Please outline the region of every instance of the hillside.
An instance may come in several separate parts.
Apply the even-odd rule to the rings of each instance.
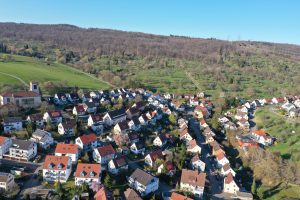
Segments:
[[[117,86],[138,87],[144,87],[155,90],[175,92],[179,93],[186,92],[194,92],[198,90],[204,90],[215,97],[219,97],[220,93],[232,96],[240,96],[248,98],[255,96],[265,97],[275,95],[299,93],[300,60],[300,46],[295,45],[245,41],[231,42],[212,39],[206,39],[171,36],[162,36],[149,34],[92,28],[86,29],[70,25],[42,25],[7,23],[0,23],[0,52],[9,53],[39,58],[51,63],[60,62],[94,75]]]
[[[9,59],[4,61],[0,59],[0,84],[2,87],[6,85],[12,85],[20,87],[25,84],[28,84],[30,80],[34,80],[38,81],[42,83],[42,88],[49,90],[51,85],[59,87],[59,86],[66,87],[76,87],[93,89],[106,88],[110,87],[105,83],[100,80],[93,79],[87,75],[83,74],[82,72],[78,72],[74,69],[68,66],[62,64],[58,64],[54,63],[48,64],[42,60],[21,56],[11,56]]]

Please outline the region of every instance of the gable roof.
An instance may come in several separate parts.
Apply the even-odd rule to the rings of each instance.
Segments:
[[[31,121],[39,121],[43,120],[43,116],[44,115],[40,114],[36,113],[38,114],[32,114],[27,117],[29,117]]]
[[[94,199],[97,200],[112,200],[114,199],[112,193],[105,188],[103,184],[102,186],[94,196]]]
[[[125,109],[121,108],[123,109],[112,110],[114,111],[109,111],[108,113],[111,119],[114,119],[119,118],[125,116],[126,116],[126,114]]]
[[[183,195],[173,192],[172,193],[170,200],[192,200],[192,199]]]
[[[75,106],[76,111],[79,112],[85,112],[84,106],[82,104],[78,104],[80,105]]]
[[[12,146],[10,147],[23,150],[29,150],[27,149],[31,148],[32,145],[35,144],[34,142],[30,141],[23,140],[17,139],[12,139]]]
[[[229,172],[225,178],[224,180],[225,184],[230,184],[233,180],[234,182],[234,180],[233,176],[231,172]]]
[[[99,178],[100,176],[101,169],[101,165],[99,164],[92,164],[82,163],[78,163],[77,168],[75,173],[75,177],[84,178]]]
[[[94,123],[95,122],[99,122],[103,121],[103,116],[100,114],[92,114],[94,115],[90,115]]]
[[[134,179],[136,181],[145,186],[149,184],[152,180],[154,177],[150,174],[138,168],[130,175],[130,178]]]
[[[85,144],[93,142],[97,140],[97,136],[93,133],[89,134],[86,134],[79,137],[83,144]]]
[[[142,200],[142,199],[133,189],[129,188],[127,188],[127,189],[124,193],[125,199],[128,200]]]
[[[4,143],[8,138],[6,137],[0,136],[0,145],[3,145]]]
[[[115,151],[113,147],[111,146],[113,145],[104,145],[106,146],[98,147],[97,149],[101,157],[104,157],[110,155],[115,154]]]
[[[114,158],[112,161],[114,164],[116,168],[120,168],[124,166],[128,165],[128,163],[125,156],[121,156],[121,157]]]
[[[70,159],[68,156],[59,156],[47,155],[44,162],[43,167],[43,169],[54,170],[66,170],[67,168],[68,163]]]
[[[127,121],[124,121],[120,122],[117,124],[119,127],[121,131],[129,129],[129,127]]]
[[[198,173],[198,171],[195,171],[186,169],[182,169],[181,182],[187,184],[191,185],[195,187],[204,187],[205,185],[206,173]]]
[[[22,122],[22,118],[20,117],[8,117],[4,118],[3,122],[6,123],[13,123]]]
[[[16,92],[7,92],[1,95],[4,97],[36,97],[40,96],[40,95],[32,91],[20,91]]]
[[[154,151],[150,153],[149,154],[152,161],[156,161],[155,160],[163,158],[162,150],[159,149],[159,150]]]
[[[68,144],[58,143],[55,150],[55,153],[68,154],[77,154],[78,152],[78,145],[76,144]]]

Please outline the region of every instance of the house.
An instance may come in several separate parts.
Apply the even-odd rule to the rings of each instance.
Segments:
[[[174,176],[176,172],[176,169],[174,165],[171,161],[165,161],[167,162],[163,163],[159,166],[158,165],[157,172],[159,174],[163,173],[164,169],[166,173],[169,176]]]
[[[67,96],[67,100],[72,103],[76,103],[79,102],[79,98],[80,99],[78,94],[75,92],[73,92],[66,95]]]
[[[109,161],[108,166],[108,171],[113,174],[117,174],[121,171],[127,171],[128,169],[128,163],[125,156],[120,156],[122,157],[118,157],[113,159]]]
[[[172,193],[170,199],[171,200],[194,200],[190,198],[180,194],[173,192]]]
[[[130,147],[131,152],[133,152],[135,154],[141,154],[143,155],[145,151],[145,145],[141,142],[137,142],[133,143]]]
[[[248,108],[246,107],[247,106],[241,105],[237,107],[237,111],[239,111],[243,113],[248,113]]]
[[[1,160],[8,151],[9,153],[9,149],[12,145],[12,141],[11,139],[6,137],[0,136],[0,158]]]
[[[72,113],[73,111],[73,115],[78,116],[86,115],[85,114],[86,112],[84,107],[83,104],[79,104],[79,105],[74,106]]]
[[[191,193],[196,197],[198,198],[202,198],[204,190],[206,177],[206,173],[204,173],[196,171],[186,169],[182,169],[182,173],[180,183],[180,189]]]
[[[296,107],[294,104],[287,102],[285,103],[281,106],[281,107],[288,112],[292,109],[295,109]]]
[[[73,164],[77,163],[79,156],[79,149],[77,144],[70,144],[58,143],[55,149],[55,156],[66,156],[70,157]]]
[[[145,164],[151,167],[154,167],[155,166],[155,162],[159,159],[163,160],[164,158],[162,151],[162,150],[159,149],[159,150],[154,151],[150,153],[147,156],[146,154],[145,160]]]
[[[239,188],[235,181],[234,182],[234,178],[233,175],[229,172],[225,178],[224,177],[224,181],[223,192],[232,194],[236,194],[239,190]]]
[[[110,192],[110,191],[106,189],[104,185],[101,185],[99,189],[94,196],[94,200],[114,200],[112,192]]]
[[[49,111],[45,113],[44,114],[43,118],[45,122],[55,124],[60,124],[58,123],[62,122],[62,115],[60,111]]]
[[[187,151],[195,154],[200,154],[201,152],[201,148],[197,143],[195,139],[194,139],[190,141],[189,140],[187,147]]]
[[[62,93],[57,93],[54,95],[54,99],[55,103],[62,105],[67,104],[67,95],[66,94],[61,92]]]
[[[180,112],[184,111],[184,108],[181,102],[179,101],[172,101],[171,104],[177,111],[182,111]]]
[[[236,174],[234,170],[231,168],[230,163],[228,163],[224,165],[223,166],[221,169],[221,173],[223,176],[227,176],[230,172],[235,178],[235,174]]]
[[[250,125],[247,119],[243,118],[241,118],[237,123],[238,126],[245,129],[249,129]]]
[[[59,123],[58,128],[58,132],[60,135],[69,136],[74,136],[75,134],[76,126],[76,122],[72,120],[67,120],[63,122],[61,122]]]
[[[124,109],[117,109],[119,110],[110,111],[104,115],[103,119],[104,119],[105,124],[109,125],[109,126],[117,124],[119,122],[126,120],[126,113]]]
[[[141,200],[143,199],[139,196],[140,195],[133,190],[134,189],[129,188],[127,188],[127,189],[124,193],[125,200]]]
[[[300,99],[298,99],[293,102],[296,107],[296,108],[300,108]]]
[[[54,142],[54,140],[51,133],[48,132],[40,129],[37,129],[36,131],[32,133],[32,138],[31,136],[30,140],[38,144],[38,146],[42,149],[49,149]]]
[[[205,138],[205,143],[208,144],[214,141],[214,139],[212,135],[210,134],[204,136]]]
[[[93,133],[89,134],[85,134],[77,138],[76,138],[75,142],[78,146],[81,151],[85,152],[95,149],[98,145],[97,136]]]
[[[200,127],[207,128],[209,127],[205,120],[202,118],[197,120],[199,121],[200,124]]]
[[[148,125],[148,123],[151,119],[151,115],[144,114],[142,115],[138,118],[141,125]]]
[[[19,112],[20,108],[14,104],[12,103],[7,103],[9,104],[1,105],[0,106],[0,116],[11,116],[15,115]]]
[[[128,136],[129,141],[131,144],[137,142],[139,142],[140,135],[136,132],[132,131],[127,134]]]
[[[100,164],[92,164],[82,163],[78,163],[75,174],[75,185],[78,186],[79,186],[85,183],[91,186],[92,183],[100,183],[101,179],[100,181],[101,175],[100,177],[101,168]]]
[[[18,107],[27,108],[35,108],[40,106],[41,104],[41,98],[40,94],[37,93],[32,91],[20,91],[16,92],[7,92],[1,95],[0,96],[0,105],[4,105],[7,104],[12,103],[18,106]]]
[[[141,124],[138,117],[133,117],[128,123],[128,125],[131,130],[135,130],[136,131],[140,129],[141,128]]]
[[[91,98],[90,93],[85,93],[83,94],[82,95],[82,101],[85,102],[90,101]]]
[[[239,120],[243,118],[247,120],[249,119],[248,114],[248,112],[243,112],[239,110],[238,110],[235,116],[235,119]]]
[[[229,163],[230,163],[228,159],[226,157],[224,153],[219,153],[221,154],[217,154],[216,157],[216,158],[218,165],[220,168]]]
[[[42,128],[44,127],[44,122],[43,115],[41,114],[33,114],[28,116],[27,117],[27,122],[30,123],[34,124],[37,126],[35,127]]]
[[[8,157],[15,160],[29,161],[33,159],[37,154],[37,147],[36,143],[32,142],[33,141],[28,141],[16,139],[12,139],[12,144],[9,149],[9,153]]]
[[[128,177],[128,180],[129,186],[139,192],[142,197],[147,195],[158,190],[159,184],[159,179],[144,171],[138,168]]]
[[[185,128],[185,129],[180,131],[180,140],[182,140],[186,143],[187,143],[193,139],[191,135],[189,133],[187,128]]]
[[[254,146],[257,147],[259,146],[257,142],[253,140],[253,138],[249,135],[242,135],[244,136],[237,137],[238,142],[239,146],[243,148],[254,147]]]
[[[14,176],[10,173],[8,173],[0,172],[0,193],[4,191],[7,192],[8,192],[13,190],[13,186],[15,186]]]
[[[139,115],[139,111],[141,111],[136,107],[135,106],[130,108],[126,111],[126,114],[128,119],[132,119],[133,117],[137,117]]]
[[[128,122],[127,121],[123,121],[118,123],[114,126],[114,133],[117,134],[126,134],[129,130]]]
[[[195,169],[202,172],[205,172],[205,165],[206,167],[205,161],[204,163],[201,159],[200,161],[199,155],[195,155],[192,159],[191,162],[193,169]]]
[[[47,155],[44,162],[43,167],[43,180],[49,182],[67,182],[72,170],[72,165],[71,158],[67,156],[59,156]]]
[[[216,156],[220,154],[224,154],[225,153],[222,149],[220,145],[217,141],[214,141],[210,143],[210,145],[212,149],[212,155]]]
[[[145,102],[141,101],[139,101],[135,103],[131,106],[134,107],[135,107],[140,111],[144,110],[145,106]]]
[[[85,112],[86,112],[90,114],[92,113],[96,113],[97,109],[96,105],[94,104],[96,103],[90,102],[85,102],[81,105],[83,105]]]
[[[93,153],[93,157],[96,162],[102,164],[107,164],[110,160],[114,159],[116,155],[116,151],[115,150],[112,146],[113,145],[106,145],[94,149]]]
[[[90,116],[89,114],[88,122],[88,126],[92,128],[91,129],[97,133],[97,134],[101,134],[103,132],[104,124],[102,115],[98,114],[91,114]]]
[[[154,139],[153,144],[155,146],[161,147],[165,145],[166,144],[168,140],[166,136],[166,134],[161,134],[159,135]]]
[[[215,136],[215,133],[208,127],[206,127],[203,132],[204,137],[205,136],[210,135]]]
[[[23,123],[22,122],[22,118],[20,117],[6,117],[5,119],[4,117],[3,124],[3,129],[4,133],[9,133],[18,131],[22,130]]]
[[[259,143],[265,146],[268,146],[273,144],[273,139],[269,134],[262,130],[255,130],[257,131],[253,131],[251,134],[256,140]]]

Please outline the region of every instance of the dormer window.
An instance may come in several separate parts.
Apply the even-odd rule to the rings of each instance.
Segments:
[[[58,169],[62,169],[63,168],[63,164],[61,163],[58,164]]]
[[[81,173],[80,171],[80,176],[83,177],[87,174],[83,171]]]
[[[94,177],[95,175],[95,171],[94,173],[93,171],[89,173],[90,177]]]
[[[53,163],[49,163],[49,166],[48,167],[52,169],[54,166],[54,164]]]

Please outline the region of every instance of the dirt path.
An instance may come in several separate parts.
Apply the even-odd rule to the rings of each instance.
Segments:
[[[3,72],[0,71],[0,75],[1,74],[8,76],[9,76],[18,80],[24,85],[27,87],[29,87],[29,86],[24,80],[17,76]]]

